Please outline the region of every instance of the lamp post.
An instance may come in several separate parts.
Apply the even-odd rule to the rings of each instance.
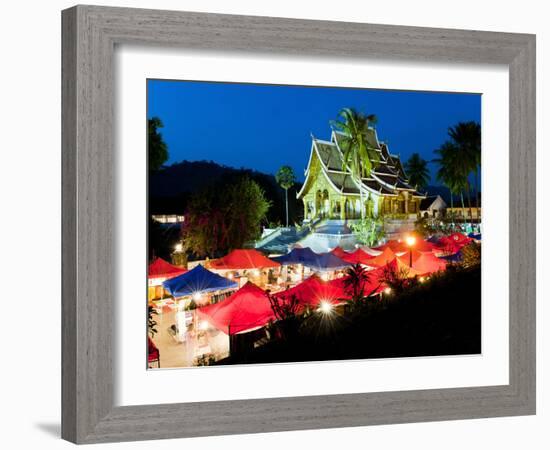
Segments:
[[[416,239],[415,237],[411,235],[406,237],[406,243],[410,250],[409,266],[412,268],[412,250],[414,245],[416,241]]]

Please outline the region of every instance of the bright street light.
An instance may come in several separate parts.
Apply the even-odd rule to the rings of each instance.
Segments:
[[[330,302],[323,300],[322,300],[319,305],[319,311],[325,314],[328,314],[332,312],[333,306]]]
[[[409,245],[410,250],[409,267],[413,268],[412,267],[412,248],[415,244],[416,243],[416,239],[415,236],[411,235],[410,235],[406,237],[406,243],[408,247]]]

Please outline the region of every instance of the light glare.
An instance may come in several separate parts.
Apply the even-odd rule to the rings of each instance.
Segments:
[[[319,311],[325,314],[329,314],[332,310],[333,306],[330,302],[323,300],[322,300],[319,305]]]

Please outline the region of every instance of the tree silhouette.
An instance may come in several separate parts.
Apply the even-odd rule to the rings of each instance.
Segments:
[[[427,165],[427,161],[422,158],[418,153],[413,153],[405,164],[405,170],[411,185],[416,186],[417,189],[421,189],[425,188],[428,184],[429,180],[429,171]]]
[[[286,215],[286,227],[290,226],[289,225],[288,202],[288,190],[296,183],[296,178],[292,168],[287,165],[283,165],[278,171],[275,176],[277,183],[284,189],[285,193]]]
[[[158,170],[168,159],[169,155],[167,146],[158,130],[159,128],[163,128],[163,124],[160,118],[154,117],[148,120],[148,148],[149,170],[154,171]]]

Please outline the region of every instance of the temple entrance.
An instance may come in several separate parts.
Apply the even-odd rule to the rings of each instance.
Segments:
[[[316,193],[315,198],[315,206],[314,217],[321,217],[322,209],[322,193],[319,189]]]
[[[323,192],[323,199],[322,218],[326,218],[330,216],[330,203],[329,194],[326,188]]]

